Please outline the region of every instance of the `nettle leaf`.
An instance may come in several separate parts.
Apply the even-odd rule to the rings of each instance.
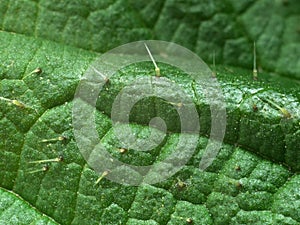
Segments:
[[[30,1],[1,2],[0,24],[2,30],[0,34],[0,157],[0,222],[6,224],[209,224],[300,224],[300,190],[300,144],[300,108],[299,81],[259,72],[259,80],[254,82],[250,69],[252,58],[252,41],[257,40],[259,63],[264,69],[297,78],[299,74],[299,37],[297,29],[299,1],[241,1],[223,1],[190,1],[186,2],[172,1],[155,1],[144,3],[133,1],[100,2]],[[204,100],[200,87],[188,76],[177,68],[159,63],[161,70],[167,71],[166,76],[188,92],[196,105],[200,116],[201,135],[194,155],[182,169],[173,176],[160,183],[135,187],[118,184],[104,178],[98,183],[99,174],[89,167],[80,152],[74,137],[72,123],[72,109],[75,90],[86,70],[99,55],[98,53],[131,41],[154,38],[177,42],[193,50],[207,61],[216,50],[216,60],[224,65],[217,67],[217,78],[222,88],[227,107],[227,125],[224,143],[215,160],[204,172],[199,169],[199,163],[205,151],[211,126],[209,104]],[[112,102],[122,88],[138,76],[151,76],[154,68],[150,61],[125,67],[113,76],[97,101],[96,123],[99,136],[111,155],[123,162],[135,165],[149,165],[161,161],[171,154],[179,138],[180,124],[173,105],[154,98],[147,99],[136,104],[130,117],[132,129],[142,137],[149,133],[148,121],[154,116],[161,116],[168,126],[168,132],[161,143],[151,152],[142,152],[129,149],[121,151],[121,144],[115,136],[110,117]]]

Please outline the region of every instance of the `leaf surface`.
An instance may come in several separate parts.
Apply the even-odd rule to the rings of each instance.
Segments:
[[[249,67],[251,63],[251,41],[257,40],[260,65],[270,71],[297,78],[299,71],[299,55],[299,41],[296,29],[298,1],[289,1],[289,5],[279,1],[271,5],[269,1],[241,3],[229,0],[223,3],[216,1],[190,2],[156,1],[145,3],[117,1],[113,3],[28,1],[2,1],[0,44],[0,97],[7,99],[15,99],[25,104],[24,109],[6,100],[0,100],[0,165],[1,207],[0,219],[4,218],[7,224],[27,224],[32,220],[32,224],[54,223],[52,219],[60,224],[186,224],[188,219],[193,220],[194,224],[300,224],[300,177],[298,173],[300,164],[299,81],[260,72],[260,81],[253,81],[249,70],[226,65]],[[150,38],[169,40],[182,44],[197,52],[204,59],[210,59],[212,49],[216,50],[218,62],[224,64],[217,67],[217,77],[222,87],[227,105],[227,128],[224,143],[215,161],[205,172],[199,170],[199,162],[205,150],[211,125],[209,108],[201,94],[201,88],[176,68],[161,64],[162,69],[169,72],[168,78],[187,90],[197,106],[200,114],[201,134],[196,151],[184,168],[167,180],[158,184],[133,187],[117,184],[105,179],[95,186],[99,175],[87,165],[76,145],[72,128],[72,110],[74,93],[81,77],[99,53],[126,42]],[[150,76],[153,69],[150,63],[129,66],[114,76],[104,93],[100,97],[97,104],[96,124],[99,136],[112,155],[122,161],[135,165],[148,165],[163,160],[171,153],[179,138],[178,123],[173,108],[157,99],[136,106],[131,117],[132,127],[141,137],[149,132],[148,121],[156,113],[165,118],[169,131],[161,144],[151,152],[137,152],[130,150],[123,155],[116,150],[121,147],[114,134],[109,116],[114,96],[127,84],[137,76]],[[284,118],[282,112],[271,104],[260,99],[270,98],[293,114],[291,119]],[[63,162],[35,164],[30,161],[54,159],[63,154]],[[8,208],[7,201],[22,206],[18,217],[12,214],[16,208]],[[260,15],[260,10],[270,15],[270,20],[267,24]],[[42,142],[57,137],[67,137],[63,140]],[[37,170],[42,170],[44,165],[49,165],[49,170],[32,173]],[[31,73],[38,67],[42,68],[42,73]],[[273,30],[274,24],[278,24],[278,30]],[[252,109],[255,104],[258,110]]]

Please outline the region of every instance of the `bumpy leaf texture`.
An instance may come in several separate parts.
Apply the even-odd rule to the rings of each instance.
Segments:
[[[300,175],[296,172],[300,170],[299,74],[300,68],[299,1],[280,0],[242,1],[153,1],[145,3],[137,1],[1,1],[0,14],[0,62],[0,157],[0,220],[2,224],[182,224],[190,223],[199,224],[300,224]],[[223,90],[227,106],[227,128],[223,145],[216,159],[204,172],[199,170],[199,163],[207,144],[210,127],[210,114],[208,106],[201,96],[201,90],[192,79],[176,69],[163,64],[161,68],[167,70],[169,78],[185,89],[194,101],[200,114],[201,133],[195,153],[183,169],[167,180],[158,184],[133,187],[118,184],[105,179],[95,184],[100,175],[87,165],[76,145],[72,125],[72,109],[74,93],[80,79],[88,67],[99,54],[119,45],[140,39],[161,39],[181,44],[197,53],[207,62],[211,61],[212,52],[216,51],[216,61],[223,66],[217,67],[217,77]],[[161,161],[171,154],[179,138],[178,119],[171,106],[154,98],[136,105],[131,118],[132,126],[136,133],[143,135],[148,132],[148,119],[157,114],[166,120],[169,131],[162,143],[150,152],[137,152],[130,149],[123,154],[118,151],[121,145],[115,136],[110,118],[111,106],[115,95],[136,76],[147,76],[152,73],[152,65],[146,63],[125,68],[113,77],[98,100],[96,118],[97,130],[102,142],[113,156],[124,162],[135,165],[148,165]],[[258,61],[261,68],[270,72],[261,74],[259,82],[251,79],[252,45],[254,39],[257,43]],[[268,102],[257,100],[269,98],[290,112],[292,118],[285,118],[281,111]],[[62,162],[30,163],[36,160],[57,158],[60,154],[65,158]],[[37,67],[42,68],[41,72],[33,72]],[[282,75],[291,77],[295,80],[285,79]],[[13,99],[23,104],[14,104]],[[54,139],[66,136],[64,140]]]

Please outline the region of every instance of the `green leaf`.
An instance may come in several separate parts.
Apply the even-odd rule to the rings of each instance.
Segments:
[[[133,1],[98,2],[74,1],[24,1],[2,1],[0,11],[0,62],[0,158],[0,209],[0,219],[9,224],[18,224],[11,219],[19,218],[19,224],[33,224],[54,223],[52,219],[60,224],[186,224],[190,219],[195,224],[299,224],[300,192],[300,177],[298,173],[300,164],[299,81],[287,79],[267,73],[259,73],[259,81],[252,81],[251,71],[247,70],[251,65],[252,40],[257,40],[259,63],[264,69],[299,79],[299,39],[297,33],[298,11],[299,1],[233,1],[155,1],[144,3]],[[161,69],[167,71],[168,77],[186,90],[192,97],[200,113],[201,133],[195,153],[183,169],[167,180],[158,184],[133,187],[118,184],[105,179],[95,184],[100,175],[87,165],[78,148],[73,134],[72,117],[73,96],[80,79],[86,70],[100,53],[129,41],[153,38],[174,41],[193,50],[208,61],[215,49],[217,62],[224,65],[217,67],[217,77],[223,90],[227,106],[227,128],[224,143],[217,157],[205,172],[200,171],[198,167],[206,146],[211,125],[209,107],[202,97],[201,90],[193,80],[177,68],[160,64]],[[112,155],[122,161],[135,165],[147,165],[162,161],[171,153],[179,138],[179,123],[172,106],[157,99],[149,99],[136,105],[131,114],[131,126],[140,136],[147,135],[149,131],[147,124],[154,115],[158,114],[167,121],[169,132],[161,144],[151,152],[137,152],[130,149],[122,155],[118,150],[120,144],[116,139],[109,116],[113,99],[120,90],[137,76],[152,76],[153,67],[150,62],[127,67],[117,73],[107,85],[107,91],[100,95],[97,105],[96,122],[99,136]],[[271,100],[291,113],[292,118],[285,118],[280,109],[264,99]],[[63,155],[63,162],[31,163],[37,160],[55,159]],[[13,208],[9,208],[8,202],[14,203]],[[241,66],[247,69],[241,69],[233,66]]]
[[[78,149],[72,133],[71,118],[72,97],[80,77],[85,69],[94,58],[95,54],[50,42],[2,32],[0,37],[1,43],[10,42],[3,50],[2,58],[6,58],[2,67],[1,96],[26,103],[27,107],[23,109],[4,101],[1,102],[1,125],[5,130],[1,135],[1,156],[3,160],[1,166],[1,186],[12,190],[38,209],[62,224],[99,224],[123,224],[130,218],[141,220],[153,220],[160,224],[176,224],[189,215],[200,224],[222,221],[246,221],[252,214],[245,214],[241,210],[254,212],[263,210],[272,218],[273,213],[279,222],[283,217],[295,225],[299,220],[298,214],[292,211],[297,207],[288,209],[289,200],[300,205],[299,196],[292,193],[297,193],[298,186],[292,184],[299,181],[300,177],[290,172],[282,166],[272,163],[234,146],[224,145],[217,158],[205,173],[198,169],[199,161],[205,149],[207,138],[201,138],[196,152],[185,168],[167,181],[154,186],[144,187],[129,187],[116,184],[105,179],[95,186],[97,174],[87,166]],[[277,148],[270,152],[264,153],[249,144],[264,145],[266,152],[273,143],[279,144],[287,136],[295,143],[290,145],[291,154],[297,154],[295,146],[298,140],[293,133],[299,126],[298,111],[299,101],[290,94],[285,96],[284,105],[294,113],[294,118],[290,120],[283,120],[280,111],[264,102],[258,103],[259,112],[252,112],[251,96],[246,94],[263,87],[267,89],[260,93],[263,97],[265,92],[276,99],[283,94],[277,91],[280,87],[270,87],[269,83],[251,81],[251,75],[242,74],[248,71],[232,68],[227,72],[220,72],[219,76],[228,105],[228,116],[232,117],[232,121],[254,123],[264,122],[267,130],[284,122],[288,132],[274,131],[276,139],[262,138],[252,143],[256,129],[264,129],[259,126],[247,127],[248,134],[238,139],[241,131],[235,132],[235,126],[229,122],[227,137],[228,142],[235,142],[267,156],[272,160],[276,160],[276,156],[281,154],[281,148]],[[100,96],[97,116],[98,132],[103,141],[114,156],[127,163],[147,165],[164,158],[171,152],[179,137],[174,126],[172,132],[165,138],[164,145],[149,153],[136,153],[132,151],[122,155],[115,150],[120,147],[114,135],[108,115],[112,99],[118,91],[138,74],[151,74],[152,67],[149,63],[141,65],[141,70],[131,70],[137,65],[130,66],[114,76],[107,87],[109,94]],[[52,163],[46,172],[30,173],[43,167],[39,164],[35,165],[29,163],[36,160],[56,158],[60,153],[65,157],[62,163]],[[169,78],[174,80],[183,87],[187,87],[191,82],[175,68],[162,65],[162,69],[168,70]],[[168,121],[166,111],[171,121],[177,122],[165,105],[158,101],[156,107],[162,116]],[[143,111],[141,116],[132,118],[138,123],[143,124],[151,116],[151,111]],[[194,86],[195,101],[200,106],[204,104],[199,91]],[[299,162],[296,155],[289,161],[284,162],[298,169]],[[68,139],[49,143],[42,140],[63,136]],[[137,133],[143,133],[146,127],[139,125],[132,125]],[[178,189],[178,179],[186,183],[186,188]],[[41,74],[31,73],[37,66],[43,68]],[[235,78],[231,69],[235,70],[244,77]],[[143,105],[137,104],[136,113],[141,112]],[[225,213],[221,209],[224,205],[232,203],[232,207],[226,207]],[[266,215],[266,219],[270,224],[277,220],[270,220]],[[200,218],[196,217],[198,210],[202,212]],[[127,74],[125,82],[122,78],[121,74]],[[15,49],[15,43],[23,47]],[[14,56],[13,62],[9,58],[10,54]],[[208,123],[204,117],[203,126]],[[239,102],[244,99],[243,105]],[[289,91],[293,93],[294,87]]]
[[[39,212],[32,206],[27,203],[21,198],[17,195],[13,193],[2,188],[0,188],[0,195],[1,199],[0,210],[0,223],[4,225],[9,224],[19,224],[17,225],[26,224],[34,224],[53,225],[58,224],[45,215]]]
[[[12,2],[7,0],[1,0],[0,29],[47,39],[99,52],[104,52],[114,47],[133,41],[148,39],[156,39],[176,42],[198,53],[203,59],[211,61],[212,52],[215,51],[217,62],[251,68],[252,64],[251,58],[253,41],[257,41],[259,64],[263,69],[287,75],[299,79],[299,59],[300,51],[299,26],[298,28],[300,2],[296,0],[280,0],[276,1],[268,0],[256,1],[252,0],[244,1],[228,0],[224,1],[212,0],[199,1],[189,0],[184,2],[171,0],[139,1],[127,1],[123,0],[113,1],[48,1],[44,0],[38,1],[25,0]]]

